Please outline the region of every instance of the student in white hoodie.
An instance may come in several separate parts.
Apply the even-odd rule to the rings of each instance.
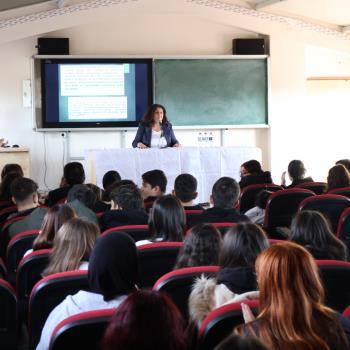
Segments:
[[[123,233],[103,235],[97,240],[89,261],[89,269],[88,274],[90,291],[80,291],[76,294],[67,296],[50,314],[46,321],[42,332],[40,341],[36,349],[39,350],[45,350],[49,349],[50,337],[55,327],[64,319],[68,317],[82,312],[116,307],[122,302],[129,293],[136,290],[137,266],[137,253],[134,241],[127,235]]]

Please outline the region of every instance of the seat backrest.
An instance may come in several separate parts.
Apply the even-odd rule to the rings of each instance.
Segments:
[[[210,312],[203,321],[198,332],[198,349],[203,350],[212,350],[224,339],[230,334],[232,334],[234,327],[244,323],[243,314],[241,308],[241,302],[233,303],[222,306]],[[255,315],[258,313],[258,300],[248,300],[244,302],[250,307]]]
[[[336,234],[339,220],[342,213],[346,208],[350,207],[350,199],[344,196],[333,194],[324,194],[322,195],[318,195],[311,198],[306,198],[301,204],[300,202],[299,210],[312,210],[319,211],[329,219],[334,233]]]
[[[18,335],[17,306],[17,301],[15,292],[13,288],[6,280],[0,279],[0,339],[0,345],[1,349],[16,349],[17,345]]]
[[[7,245],[11,239],[9,235],[9,229],[12,224],[18,221],[20,221],[26,218],[26,216],[17,216],[9,219],[4,222],[1,228],[0,237],[0,255],[5,261],[6,259]]]
[[[7,269],[8,273],[8,279],[11,284],[15,284],[16,280],[16,276],[17,266],[19,262],[23,257],[26,251],[32,248],[33,242],[38,235],[40,230],[28,230],[15,235],[10,241],[7,247],[6,262]]]
[[[58,324],[51,335],[50,344],[50,350],[63,350],[72,349],[74,343],[76,348],[87,350],[92,350],[103,349],[100,345],[102,339],[106,328],[112,317],[116,313],[116,308],[111,308],[85,312],[71,316],[65,319]]]
[[[9,215],[17,212],[17,206],[16,206],[12,204],[12,206],[7,207],[0,210],[0,226],[4,226],[3,225],[6,221]]]
[[[227,222],[219,222],[215,223],[209,223],[212,225],[217,228],[220,232],[222,236],[222,237],[226,234],[227,230],[237,225],[237,223]]]
[[[346,317],[350,317],[350,304],[342,313],[342,315]]]
[[[325,290],[325,304],[331,308],[341,313],[350,303],[350,262],[331,260],[316,260],[317,265],[318,265]]]
[[[0,278],[7,280],[7,269],[5,264],[2,258],[0,256]]]
[[[20,320],[21,321],[25,320],[27,314],[29,297],[33,287],[42,277],[41,274],[47,265],[49,261],[49,255],[52,249],[41,249],[33,252],[29,254],[20,261],[17,268],[16,283],[16,287],[18,303],[18,309]]]
[[[159,242],[142,245],[137,247],[138,253],[138,265],[139,267],[138,280],[137,284],[139,288],[146,287],[152,287],[157,280],[163,275],[173,270],[180,249],[184,244],[181,242]]]
[[[253,184],[255,185],[250,185],[245,187],[241,190],[239,202],[239,206],[237,209],[242,213],[244,213],[255,206],[255,202],[257,194],[261,191],[264,190],[273,191],[273,192],[284,189],[280,186],[275,184]]]
[[[153,289],[167,293],[178,308],[181,312],[185,320],[189,319],[188,318],[188,301],[192,288],[195,279],[203,275],[209,277],[214,277],[219,269],[219,266],[202,266],[198,267],[190,267],[178,269],[170,272],[160,277],[154,285]]]
[[[316,196],[312,191],[306,189],[296,188],[292,188],[290,189],[286,189],[279,191],[277,191],[270,196],[267,203],[265,214],[264,223],[263,225],[269,232],[277,227],[289,227],[291,223],[293,216],[297,213],[300,203],[306,198]]]
[[[13,207],[14,205],[14,204],[11,200],[7,201],[3,200],[4,201],[0,201],[0,210],[10,207]]]
[[[328,191],[328,194],[337,194],[342,195],[348,198],[350,198],[350,187],[344,187],[340,188],[336,188],[332,190]]]
[[[308,189],[312,191],[317,195],[324,194],[327,188],[327,183],[325,182],[307,182],[305,183],[298,184],[293,188],[301,188]]]
[[[114,227],[104,231],[101,235],[104,235],[112,233],[124,232],[131,236],[135,242],[142,240],[148,239],[150,236],[149,228],[148,225],[126,225],[124,226],[120,226]]]
[[[342,213],[338,222],[337,233],[337,237],[340,239],[347,245],[348,249],[350,249],[350,208],[346,208]]]
[[[186,218],[186,225],[187,229],[188,229],[193,226],[198,222],[198,219],[200,216],[205,210],[185,210]]]
[[[71,271],[52,274],[38,281],[33,288],[30,295],[29,302],[28,322],[30,343],[33,348],[36,346],[40,339],[41,332],[46,320],[50,313],[60,302],[64,300],[66,296],[74,294],[81,290],[89,290],[88,277],[88,270],[77,270],[75,271]]]

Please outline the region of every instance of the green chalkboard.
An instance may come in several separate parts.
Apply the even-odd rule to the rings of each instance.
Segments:
[[[180,126],[233,125],[256,124],[267,124],[267,58],[257,58],[255,59],[156,59],[154,63],[155,102],[162,104],[166,107],[168,116],[173,125]]]

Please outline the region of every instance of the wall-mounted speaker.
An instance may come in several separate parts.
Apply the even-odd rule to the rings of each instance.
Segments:
[[[38,54],[41,55],[69,55],[69,38],[47,38],[41,37],[43,38],[38,38],[38,42],[36,47],[38,48]]]
[[[256,38],[252,39],[233,39],[233,43],[232,54],[237,55],[263,55],[266,53],[265,46],[265,40],[262,38]]]

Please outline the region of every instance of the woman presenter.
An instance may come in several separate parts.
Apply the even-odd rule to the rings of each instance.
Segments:
[[[143,149],[148,148],[156,148],[177,147],[181,146],[175,136],[171,123],[167,120],[165,107],[159,104],[152,104],[144,116],[142,121],[140,123],[134,140],[132,144],[134,148],[139,148]]]

